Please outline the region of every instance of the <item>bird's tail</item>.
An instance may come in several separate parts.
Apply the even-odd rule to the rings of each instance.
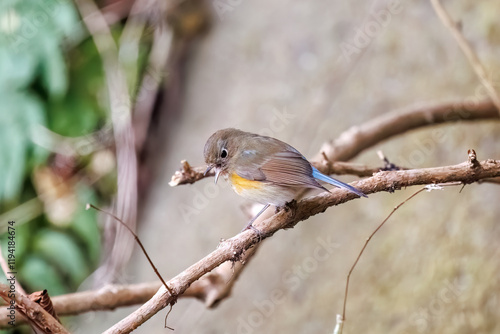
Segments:
[[[356,194],[361,197],[369,197],[362,192],[354,187],[323,174],[320,171],[313,167],[313,177],[319,180],[335,186],[337,187],[346,189]]]

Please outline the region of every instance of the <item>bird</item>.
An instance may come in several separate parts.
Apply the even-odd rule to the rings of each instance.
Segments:
[[[318,182],[321,181],[337,187],[345,189],[361,197],[367,197],[364,193],[352,186],[330,177],[322,173],[311,164],[297,149],[282,141],[272,137],[252,133],[233,128],[227,128],[216,131],[208,139],[204,148],[204,158],[207,165],[204,175],[213,169],[215,173],[215,184],[221,176],[230,183],[233,190],[239,195],[249,200],[265,205],[258,214],[252,218],[243,231],[250,228],[256,230],[252,224],[270,205],[282,207],[299,198],[307,189],[318,189],[322,191],[330,191]]]

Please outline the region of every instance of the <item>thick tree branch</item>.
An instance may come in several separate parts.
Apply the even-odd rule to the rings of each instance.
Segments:
[[[485,100],[471,103],[463,102],[465,101],[445,103],[429,106],[421,106],[404,110],[390,112],[363,124],[359,126],[354,126],[344,132],[335,140],[324,144],[317,155],[313,159],[313,161],[322,161],[322,152],[324,152],[330,161],[346,161],[353,158],[366,149],[383,141],[394,136],[402,134],[408,131],[423,127],[445,123],[461,121],[473,121],[493,119],[500,119],[499,112],[491,101]]]
[[[462,103],[448,103],[425,108],[410,109],[405,113],[395,112],[391,113],[344,132],[338,140],[325,144],[313,162],[321,171],[330,174],[349,174],[361,176],[370,176],[378,171],[378,168],[370,168],[362,165],[339,162],[335,160],[352,158],[363,150],[385,139],[415,128],[429,125],[462,120],[470,121],[475,120],[498,119],[499,117],[493,104],[487,100],[468,106]],[[149,299],[160,286],[160,282],[153,282],[127,286],[113,286],[98,290],[53,297],[52,299],[56,312],[60,315],[78,314],[92,310],[105,310],[144,302]],[[214,305],[229,294],[236,279],[244,267],[239,261],[233,267],[231,262],[227,262],[227,255],[221,261],[226,263],[212,271],[206,270],[202,280],[194,282],[193,277],[184,273],[183,277],[194,283],[186,290],[182,285],[176,286],[177,292],[184,290],[183,297],[194,297],[200,299],[209,307]],[[356,185],[364,184],[379,185],[370,189],[360,188],[367,193],[396,189],[410,185],[437,182],[444,182],[447,166],[436,169],[384,172],[375,174],[372,178],[360,182]],[[171,185],[192,183],[202,178],[205,167],[191,167],[187,162],[183,162],[183,170],[173,176]],[[478,181],[485,182],[498,180],[498,170],[490,176],[476,175],[477,179],[460,178],[464,174],[456,175],[452,166],[449,174],[466,183]],[[324,201],[314,204],[316,199],[330,196],[326,193],[322,196],[310,198],[300,203],[299,208],[306,202],[321,210],[310,215],[323,211],[329,206]],[[250,260],[258,247],[253,247],[242,254],[233,254],[234,259]],[[249,243],[248,238],[253,239],[247,232],[245,241],[232,242],[238,250],[249,248],[253,241]],[[0,310],[0,326],[4,326],[4,310]],[[436,180],[431,177],[439,170],[445,171]],[[428,170],[435,170],[423,178],[419,173],[427,173]],[[391,176],[381,188],[382,178]],[[334,190],[331,196],[338,196],[339,190]],[[295,219],[293,224],[308,217]],[[254,223],[260,227],[263,219]],[[415,184],[416,178],[423,182]],[[389,131],[390,135],[384,135],[384,131]],[[176,283],[182,279],[178,275]],[[472,168],[468,173],[474,173]],[[410,180],[399,179],[405,177]]]
[[[153,281],[139,284],[121,285],[109,285],[97,290],[86,291],[57,296],[51,298],[52,304],[54,309],[59,316],[63,316],[74,315],[92,311],[105,310],[112,310],[119,307],[141,304],[149,300],[158,290],[162,284],[160,281]],[[205,275],[203,280],[199,280],[193,283],[180,297],[185,298],[189,297],[198,299],[204,303],[207,307],[213,307],[222,299],[229,295],[236,280],[245,262],[244,257],[241,262],[233,263],[227,262]],[[8,315],[10,311],[3,307],[0,310],[0,328],[10,328]],[[252,255],[258,247],[254,247],[245,253],[244,256]],[[24,319],[18,317],[16,324],[21,324],[25,323]]]
[[[474,101],[470,103],[460,101],[458,102],[444,103],[426,107],[410,108],[406,111],[396,111],[389,113],[357,127],[353,127],[344,133],[335,141],[326,143],[312,162],[319,170],[326,174],[348,174],[360,176],[370,176],[379,171],[381,168],[372,168],[362,165],[343,162],[338,160],[351,159],[365,149],[393,136],[421,127],[449,122],[494,119],[499,118],[496,108],[490,101]],[[181,170],[176,172],[173,176],[170,185],[175,186],[180,184],[193,183],[203,178],[205,166],[191,167],[187,162],[183,160]],[[236,267],[238,275],[245,267]],[[228,286],[230,289],[234,283],[234,278]],[[223,274],[225,270],[218,270],[217,274]],[[213,176],[212,172],[206,176]]]
[[[25,317],[29,319],[30,323],[38,329],[45,333],[55,333],[53,334],[62,333],[70,333],[58,321],[38,304],[22,293],[15,293],[15,309]],[[10,302],[10,287],[4,284],[0,284],[0,295],[5,301]],[[20,318],[16,316],[16,324]]]
[[[288,208],[280,211],[270,218],[262,222],[255,223],[255,227],[263,233],[263,238],[258,237],[253,230],[247,230],[230,239],[222,242],[217,249],[169,281],[168,284],[176,294],[181,295],[194,282],[226,261],[236,261],[252,246],[271,236],[279,230],[293,227],[299,222],[324,211],[329,207],[355,199],[358,196],[341,189],[335,189],[316,196],[307,198]],[[367,194],[385,191],[392,191],[410,186],[436,183],[459,182],[466,184],[472,183],[482,179],[500,176],[500,160],[487,160],[482,162],[470,161],[452,166],[407,170],[380,172],[369,178],[359,181],[354,184],[357,188]],[[168,294],[162,286],[154,296],[137,310],[109,329],[104,333],[128,333],[135,329],[171,302],[175,297]]]
[[[201,300],[208,306],[213,306],[230,294],[232,286],[244,267],[242,263],[249,260],[260,244],[250,230],[221,243],[220,247],[211,254],[168,282],[175,292],[183,297],[193,297]],[[468,162],[453,166],[410,170],[379,172],[369,178],[356,182],[356,187],[368,194],[383,191],[391,191],[409,186],[435,183],[458,182],[469,183],[486,181],[500,177],[500,161],[489,160],[479,163],[473,155]],[[61,316],[100,310],[111,310],[118,307],[144,303],[153,296],[160,305],[155,305],[152,299],[141,309],[146,311],[149,317],[171,301],[163,288],[159,290],[160,281],[122,286],[113,285],[97,290],[52,297],[52,301],[55,311]],[[255,222],[256,227],[268,237],[280,229],[292,227],[300,221],[325,210],[332,205],[337,205],[357,197],[338,188],[330,192],[305,199],[287,211],[283,210],[268,219],[260,220]],[[127,332],[143,323],[135,318],[130,319],[112,330],[119,329]],[[0,327],[6,328],[6,314],[4,309],[0,309]],[[134,317],[140,315],[137,310]]]
[[[339,164],[336,162],[350,160],[366,149],[375,145],[391,137],[402,134],[408,131],[427,126],[458,121],[471,121],[500,119],[499,113],[491,101],[487,100],[473,103],[459,102],[452,102],[423,107],[411,108],[401,111],[394,111],[383,115],[359,126],[355,126],[342,133],[337,140],[326,142],[318,153],[311,161],[321,171],[328,174],[349,174],[361,176],[369,176],[378,170],[368,167]],[[190,166],[186,161],[182,161],[181,170],[175,172],[169,185],[174,186],[196,182],[204,177],[205,166],[195,167]],[[213,171],[206,176],[214,176]]]

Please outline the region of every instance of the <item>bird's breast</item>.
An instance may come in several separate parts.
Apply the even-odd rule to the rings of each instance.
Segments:
[[[250,180],[244,178],[235,173],[233,173],[227,176],[234,191],[239,195],[247,199],[264,204],[271,204],[277,206],[281,206],[295,198],[298,188],[292,187],[286,187],[266,182]]]
[[[244,192],[250,190],[259,190],[261,189],[263,184],[259,181],[249,180],[244,178],[240,176],[236,173],[232,173],[230,176],[230,182],[235,192],[240,195],[243,195]]]

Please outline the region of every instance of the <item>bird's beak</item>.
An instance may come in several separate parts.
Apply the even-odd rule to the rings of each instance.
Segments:
[[[215,183],[216,185],[220,174],[220,170],[221,172],[220,168],[216,168],[215,171]]]
[[[219,176],[221,171],[220,168],[215,167],[215,183],[217,183]],[[209,165],[205,171],[203,175],[206,176],[206,175],[210,170],[214,169],[214,167],[213,165]]]
[[[210,165],[208,166],[207,167],[207,168],[203,174],[203,176],[207,176],[206,175],[213,167],[214,166]]]

